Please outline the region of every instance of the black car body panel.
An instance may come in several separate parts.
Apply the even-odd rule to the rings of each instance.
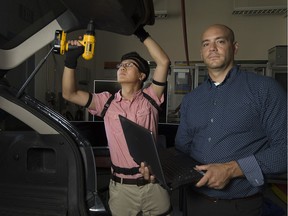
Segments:
[[[68,33],[75,30],[86,29],[87,25],[91,19],[94,21],[95,29],[107,31],[125,35],[132,35],[140,25],[153,25],[155,20],[154,8],[152,0],[84,0],[80,1],[72,0],[10,0],[1,3],[0,16],[1,29],[0,32],[0,70],[3,77],[4,72],[17,66],[40,49],[53,41],[55,35],[54,34],[56,30],[62,30]]]
[[[0,134],[1,145],[0,146],[0,169],[1,173],[0,184],[0,215],[40,215],[88,215],[90,208],[98,208],[99,211],[105,211],[104,207],[100,205],[95,207],[95,201],[98,199],[96,185],[96,167],[92,148],[90,144],[77,130],[71,123],[58,113],[28,95],[24,95],[19,99],[15,97],[15,92],[4,86],[0,86],[0,101],[3,121],[8,113],[26,124],[27,128],[23,130],[2,130]]]

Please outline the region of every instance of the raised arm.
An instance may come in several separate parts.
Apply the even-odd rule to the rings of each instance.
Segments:
[[[70,41],[69,43],[73,45],[78,45],[79,47],[78,49],[72,50],[67,52],[66,54],[65,65],[63,74],[62,79],[62,95],[64,99],[78,105],[82,106],[86,106],[89,99],[89,97],[90,93],[80,90],[78,90],[75,75],[75,70],[77,66],[77,61],[79,57],[83,52],[83,48],[79,42],[77,41]],[[90,106],[94,105],[93,104],[92,102]]]
[[[153,81],[151,85],[158,97],[160,98],[166,86],[166,84],[168,73],[170,62],[170,60],[168,56],[165,52],[160,46],[143,28],[144,27],[139,27],[135,33],[135,34],[146,47],[147,48],[149,53],[155,62],[156,63],[156,67],[153,76]]]

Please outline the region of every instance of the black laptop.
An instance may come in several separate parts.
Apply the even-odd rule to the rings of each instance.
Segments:
[[[195,166],[200,164],[187,155],[177,150],[173,147],[167,149],[163,149],[157,148],[153,133],[149,130],[139,125],[123,116],[119,115],[120,120],[128,147],[130,153],[136,163],[146,162],[150,166],[153,175],[155,175],[157,179],[166,189],[170,190],[174,190],[183,185],[190,184],[195,184],[203,177],[203,173],[199,172],[194,169]]]

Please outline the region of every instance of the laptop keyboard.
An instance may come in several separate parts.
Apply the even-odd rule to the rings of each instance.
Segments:
[[[172,188],[176,188],[182,185],[197,183],[203,176],[204,175],[194,169],[195,166],[200,164],[199,163],[195,161],[187,155],[183,155],[183,153],[179,153],[175,148],[170,148],[159,152],[159,154],[162,166],[163,171],[167,182]]]

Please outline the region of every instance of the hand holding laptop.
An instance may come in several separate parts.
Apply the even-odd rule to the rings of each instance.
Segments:
[[[155,183],[156,182],[156,178],[153,174],[152,176],[149,166],[146,166],[148,165],[144,162],[141,162],[140,166],[139,171],[143,176],[145,180],[147,180],[152,183]]]
[[[149,130],[126,118],[126,117],[119,115],[119,118],[127,144],[130,153],[136,163],[141,164],[139,171],[144,177],[144,179],[148,180],[152,183],[153,182],[158,182],[165,188],[169,190],[173,190],[185,184],[196,184],[204,175],[195,169],[195,166],[200,164],[188,155],[181,152],[174,148],[168,148],[158,152],[157,145],[154,134]]]
[[[149,166],[144,162],[141,162],[139,170],[139,172],[143,175],[144,179],[150,181],[148,182],[154,183],[156,182],[156,178],[152,173],[151,175],[151,170]],[[195,170],[196,170],[204,176],[205,174],[205,172],[197,169],[197,165],[195,168]],[[199,187],[203,186],[204,185],[198,186],[197,184],[195,185]]]

